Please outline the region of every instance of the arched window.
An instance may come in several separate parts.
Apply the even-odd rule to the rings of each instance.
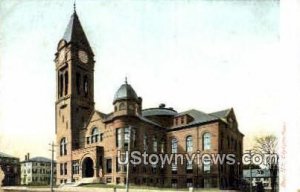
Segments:
[[[186,136],[186,152],[192,152],[193,150],[193,143],[192,136],[188,136],[187,138]]]
[[[178,143],[176,138],[173,138],[171,142],[171,146],[172,152],[173,154],[177,153],[178,149],[177,150],[178,146]]]
[[[99,132],[98,128],[94,127],[96,128],[93,128],[91,138],[91,143],[95,143],[99,141]]]
[[[157,138],[155,137],[153,137],[153,152],[156,153],[157,151],[158,146],[157,145]]]
[[[207,150],[211,149],[211,134],[209,133],[205,133],[203,136],[203,150]]]
[[[67,72],[66,70],[64,79],[65,81],[65,88],[64,86],[65,90],[65,95],[69,94],[68,93],[68,70]]]
[[[120,103],[119,108],[119,110],[125,110],[125,104],[124,103]]]
[[[62,156],[67,154],[67,145],[66,138],[65,137],[61,139],[60,144],[60,155]]]

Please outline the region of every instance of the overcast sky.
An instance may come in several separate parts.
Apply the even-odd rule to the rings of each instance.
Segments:
[[[96,109],[109,114],[113,109],[112,102],[114,93],[124,81],[125,76],[143,101],[144,108],[155,107],[162,103],[180,112],[194,108],[207,113],[234,107],[241,132],[245,134],[245,149],[249,148],[252,136],[272,133],[279,134],[285,121],[284,111],[286,110],[282,103],[287,97],[284,88],[292,79],[282,71],[286,71],[286,63],[280,62],[279,37],[279,1],[128,1],[87,1],[77,0],[77,12],[89,41],[95,54],[95,95]],[[25,1],[5,0],[0,2],[0,55],[0,110],[0,151],[22,157],[28,152],[35,156],[50,156],[48,145],[55,137],[55,65],[53,61],[57,45],[63,35],[73,10],[73,0],[42,1],[38,0]]]

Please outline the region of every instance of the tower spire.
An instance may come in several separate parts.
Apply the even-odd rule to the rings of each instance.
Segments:
[[[127,80],[127,76],[125,76],[125,84],[128,84]]]
[[[76,0],[74,0],[73,7],[74,8],[74,12],[76,12]]]

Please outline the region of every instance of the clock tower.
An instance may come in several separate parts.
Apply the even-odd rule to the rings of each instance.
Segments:
[[[71,151],[79,148],[84,145],[84,139],[82,142],[80,135],[83,129],[85,129],[87,122],[94,110],[94,55],[80,22],[76,11],[74,10],[66,30],[63,37],[59,42],[57,47],[57,51],[55,55],[56,73],[56,118],[56,139],[57,145],[61,151],[57,151],[57,160],[60,165],[64,167],[63,169],[72,170],[71,167],[72,158]],[[70,171],[65,174],[66,179],[71,177]],[[60,179],[64,179],[63,175],[62,175]]]

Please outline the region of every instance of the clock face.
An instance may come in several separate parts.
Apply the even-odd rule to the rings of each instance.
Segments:
[[[81,62],[86,64],[87,62],[88,64],[88,59],[89,61],[88,55],[85,51],[81,50],[78,52],[78,56]]]

